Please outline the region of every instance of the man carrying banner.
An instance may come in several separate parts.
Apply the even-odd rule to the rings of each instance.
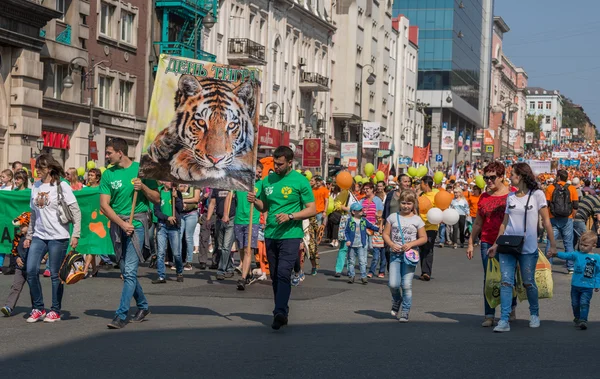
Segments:
[[[288,146],[280,146],[273,152],[274,164],[274,172],[265,178],[262,183],[262,191],[258,200],[254,193],[248,193],[247,200],[255,205],[256,209],[260,212],[268,212],[265,234],[265,240],[275,301],[274,318],[271,327],[277,330],[288,323],[288,303],[291,291],[291,273],[297,258],[300,245],[304,234],[301,221],[316,215],[316,207],[312,190],[307,180],[300,174],[292,169],[293,152]]]
[[[131,322],[142,322],[149,313],[147,301],[137,277],[138,266],[143,257],[142,250],[148,243],[147,237],[149,202],[160,203],[160,198],[155,180],[141,180],[137,177],[139,170],[139,163],[132,161],[126,154],[128,147],[127,142],[121,138],[113,138],[106,145],[106,159],[112,166],[105,171],[102,177],[100,187],[100,204],[102,212],[110,221],[110,234],[114,247],[117,262],[119,263],[124,282],[121,296],[120,305],[112,322],[107,325],[109,329],[120,329],[126,326],[131,299],[135,298],[138,308],[137,312]]]

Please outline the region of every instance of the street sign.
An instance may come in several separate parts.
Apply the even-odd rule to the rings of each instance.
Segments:
[[[465,152],[468,152],[469,150],[469,146],[468,145],[464,145],[463,149],[464,149]]]
[[[492,145],[487,145],[485,146],[486,150],[485,149],[486,153],[493,153],[494,151],[494,146]]]
[[[440,154],[436,154],[435,161],[438,162],[442,162],[443,160],[443,156]]]
[[[444,128],[442,129],[447,129],[448,125],[448,123],[447,122],[443,122],[442,127]]]

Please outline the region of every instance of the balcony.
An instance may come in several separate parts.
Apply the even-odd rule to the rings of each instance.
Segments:
[[[230,38],[228,41],[228,60],[230,64],[237,65],[262,66],[266,64],[265,55],[265,47],[247,38]]]
[[[155,42],[155,44],[159,46],[160,54],[166,54],[179,57],[196,59],[206,61],[212,62],[216,62],[216,56],[199,49],[197,51],[196,57],[193,46],[188,45],[181,42]]]
[[[184,17],[189,17],[195,13],[198,13],[202,17],[206,16],[208,13],[212,13],[215,18],[217,17],[218,7],[218,0],[156,0],[156,8],[168,8],[170,12],[179,13]]]
[[[299,86],[301,91],[309,91],[326,92],[330,91],[329,84],[329,78],[323,76],[317,73],[310,72],[306,72],[302,71],[300,74],[300,81]]]

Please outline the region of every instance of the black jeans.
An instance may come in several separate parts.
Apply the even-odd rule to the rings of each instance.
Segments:
[[[461,215],[460,214],[458,223],[454,225],[453,232],[453,243],[456,244],[458,243],[458,238],[460,234],[460,243],[463,244],[465,243],[465,233],[466,215]]]
[[[206,220],[206,212],[201,217],[201,226],[199,240],[199,263],[207,264],[208,260],[209,245],[211,234],[213,234],[215,225],[216,216],[214,213],[210,220]],[[214,245],[216,244],[213,243],[213,248],[212,264],[218,264],[218,255],[217,250]],[[213,238],[213,242],[217,242],[214,240]]]
[[[273,315],[282,314],[287,316],[289,311],[288,303],[291,292],[291,274],[297,259],[300,245],[303,239],[265,239],[267,257],[269,265],[275,304]]]
[[[437,235],[437,230],[430,230],[426,231],[427,237],[427,242],[421,246],[420,250],[421,256],[421,273],[431,276],[433,263],[434,251],[434,246]]]

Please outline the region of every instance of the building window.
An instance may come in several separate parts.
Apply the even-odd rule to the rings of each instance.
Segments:
[[[133,83],[131,82],[120,80],[119,99],[119,111],[125,113],[132,113],[132,110],[130,106],[130,102],[132,94]]]
[[[54,64],[54,73],[53,94],[53,98],[60,100],[62,97],[62,93],[64,89],[63,85],[63,81],[66,76],[68,70],[66,66],[57,64]]]
[[[546,102],[546,108],[544,109],[551,110],[552,108],[552,103],[550,102]]]
[[[113,23],[114,13],[115,7],[106,3],[101,3],[100,20],[100,33],[106,36],[113,37]]]
[[[110,109],[110,102],[113,78],[101,76],[99,77],[98,94],[98,106],[105,109]]]
[[[129,12],[123,11],[121,13],[121,32],[120,39],[125,42],[131,44],[133,43],[133,38],[134,18],[134,14]]]
[[[539,110],[543,109],[543,102],[541,101],[539,101],[537,105]]]
[[[274,45],[273,56],[273,70],[272,68],[273,76],[273,84],[277,84],[278,61],[279,52],[280,48],[280,41],[281,40],[277,39]]]
[[[62,21],[64,21],[65,17],[66,8],[65,7],[65,0],[56,0],[56,10],[62,13],[62,15],[60,19]]]
[[[535,102],[533,101],[532,100],[529,104],[529,108],[532,110],[536,109],[535,108]]]
[[[545,118],[545,122],[546,124],[550,124],[551,122],[551,118],[550,116],[546,116]]]

